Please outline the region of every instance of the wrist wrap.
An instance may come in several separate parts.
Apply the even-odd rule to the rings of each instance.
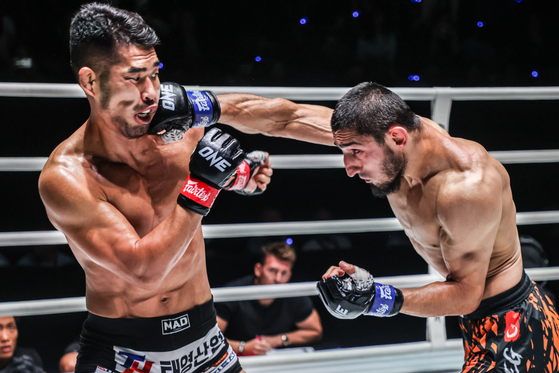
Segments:
[[[244,160],[237,168],[237,174],[233,184],[229,187],[225,190],[242,190],[246,186],[250,179],[251,174],[251,170],[246,160]]]
[[[403,304],[403,295],[400,290],[390,285],[386,285],[379,283],[375,283],[375,288],[376,294],[372,305],[368,312],[364,314],[367,315],[381,317],[389,317],[398,314]]]
[[[189,175],[178,196],[177,203],[182,207],[204,216],[208,214],[216,198],[220,191],[220,189],[215,188]]]
[[[194,115],[193,116],[192,128],[209,126],[217,122],[220,116],[221,112],[219,103],[213,93],[209,91],[186,91],[186,94],[193,104]]]

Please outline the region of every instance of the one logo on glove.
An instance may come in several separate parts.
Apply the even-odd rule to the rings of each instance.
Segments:
[[[218,156],[218,150],[214,150],[210,147],[205,147],[199,151],[198,154],[207,160],[210,161],[210,165],[215,167],[223,173],[226,169],[226,168],[231,166],[231,164],[220,156]]]
[[[169,84],[165,84],[161,86],[160,91],[160,99],[162,107],[168,110],[175,111],[175,99],[176,95],[173,91],[173,86]]]

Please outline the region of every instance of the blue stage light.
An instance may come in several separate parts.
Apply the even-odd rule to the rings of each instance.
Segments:
[[[420,76],[418,75],[409,75],[408,78],[408,80],[413,81],[418,81],[420,80]]]
[[[159,69],[162,69],[163,67],[164,66],[162,62],[160,62],[159,67]]]
[[[477,26],[480,27],[480,28],[484,26],[484,23],[480,21],[478,23],[477,21]]]
[[[255,59],[256,62],[259,62],[263,59],[259,56],[256,56]]]
[[[539,75],[537,71],[532,71],[531,75],[534,77],[538,77],[538,75]]]
[[[302,17],[304,18],[301,18],[299,22],[300,22],[301,25],[305,25],[307,23],[308,19],[307,17]]]
[[[354,11],[352,14],[353,17],[355,18],[359,17],[360,13],[359,11]]]
[[[286,240],[286,244],[288,245],[292,245],[293,243],[293,239],[291,238],[287,238]]]

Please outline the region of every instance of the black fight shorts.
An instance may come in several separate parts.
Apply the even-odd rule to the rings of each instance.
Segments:
[[[545,372],[559,372],[559,319],[556,309],[547,296],[541,294],[541,290],[524,273],[521,281],[514,287],[496,296],[483,300],[477,310],[471,314],[460,317],[460,325],[464,342],[465,356],[465,362],[462,372],[467,373],[496,372]]]
[[[118,319],[105,318],[90,314],[84,323],[80,341],[80,348],[75,373],[237,373],[242,370],[236,354],[227,342],[217,325],[213,300],[189,310],[169,316],[150,318]]]

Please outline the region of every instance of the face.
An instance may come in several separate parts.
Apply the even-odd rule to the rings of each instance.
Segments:
[[[367,183],[376,197],[384,197],[399,190],[407,165],[407,159],[402,155],[398,155],[385,144],[380,146],[372,136],[367,136],[357,135],[348,131],[337,131],[334,135],[335,143],[342,151],[344,158],[344,163],[348,176],[352,177],[357,175]]]
[[[138,138],[146,134],[151,120],[157,108],[159,96],[159,67],[160,63],[153,48],[144,49],[133,46],[120,48],[120,61],[111,67],[108,79],[100,81],[100,87],[99,102],[103,116],[114,125],[121,134],[130,139]]]
[[[14,317],[0,317],[0,361],[10,359],[12,356],[16,347],[18,335],[18,331]]]
[[[292,264],[288,261],[283,261],[279,259],[272,255],[268,255],[263,266],[260,262],[255,265],[255,272],[257,283],[261,285],[274,284],[282,284],[286,283],[290,280],[291,274]]]

